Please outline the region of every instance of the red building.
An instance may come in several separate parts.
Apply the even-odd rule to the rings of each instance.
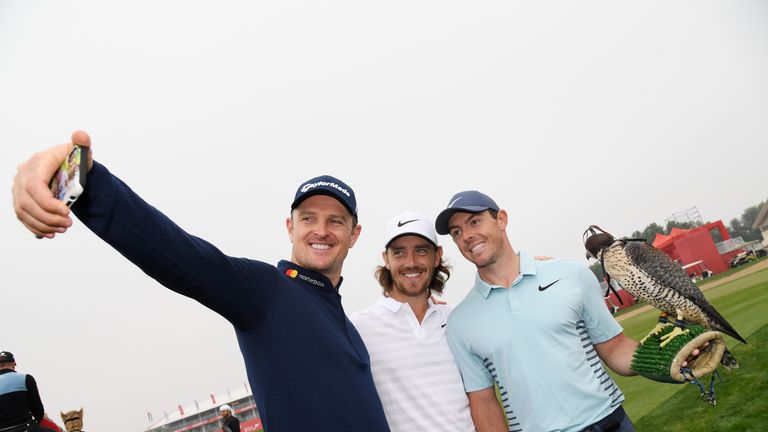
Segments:
[[[657,234],[653,242],[653,246],[661,250],[686,269],[689,275],[696,273],[700,275],[703,270],[708,270],[716,274],[728,269],[731,258],[740,252],[740,250],[731,251],[720,255],[710,231],[718,230],[723,240],[727,240],[731,237],[721,220],[690,229],[673,228],[669,235]],[[695,265],[687,266],[699,262]]]

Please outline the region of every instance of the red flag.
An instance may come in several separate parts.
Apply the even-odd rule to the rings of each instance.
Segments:
[[[178,407],[179,411],[182,416],[184,415],[184,411],[182,406],[180,405],[178,405]]]
[[[214,405],[216,405],[216,401],[214,395],[215,394],[210,394],[211,399]]]

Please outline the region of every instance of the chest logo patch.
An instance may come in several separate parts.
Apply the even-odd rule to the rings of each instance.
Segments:
[[[547,289],[558,282],[559,282],[560,279],[559,279],[547,285],[542,287],[541,285],[538,286],[538,290],[541,292],[545,291]]]

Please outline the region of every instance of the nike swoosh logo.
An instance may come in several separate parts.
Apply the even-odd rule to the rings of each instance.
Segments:
[[[413,220],[409,220],[404,222],[400,221],[399,220],[397,226],[400,227],[401,227],[409,223],[416,221],[420,220],[419,219],[415,219]]]
[[[441,328],[444,328],[445,327],[447,323],[445,323],[441,325]]]
[[[546,290],[547,289],[551,286],[558,282],[559,282],[560,279],[557,280],[547,285],[542,287],[541,285],[538,286],[538,290],[541,292]]]
[[[464,196],[460,197],[453,201],[454,202],[449,203],[448,208],[454,207],[452,206],[459,200],[463,198],[463,197]]]

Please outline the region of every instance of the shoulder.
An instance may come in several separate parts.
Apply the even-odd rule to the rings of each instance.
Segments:
[[[589,270],[585,263],[572,259],[552,259],[548,260],[536,261],[537,271],[550,272],[548,271],[561,272],[580,272],[584,270]]]
[[[585,262],[583,262],[571,259],[552,259],[554,260],[541,261],[537,262],[537,274],[546,276],[553,275],[557,275],[567,277],[572,277],[577,279],[581,282],[590,281],[593,279],[597,279],[593,272],[589,268]]]
[[[376,303],[370,305],[364,309],[353,312],[347,315],[350,321],[357,326],[361,325],[374,320],[380,307],[377,301]]]
[[[433,304],[432,307],[433,307],[442,314],[446,316],[450,314],[454,309],[454,306],[446,304]]]
[[[472,299],[468,296],[454,308],[450,312],[446,321],[446,332],[447,338],[450,344],[459,343],[458,341],[466,340],[466,334],[472,331],[477,322],[478,314],[482,313],[479,308]],[[483,298],[479,294],[477,298]]]
[[[0,375],[0,379],[13,380],[19,380],[30,379],[34,380],[31,375],[20,373],[16,371],[8,370]]]
[[[478,293],[476,289],[472,288],[464,299],[459,304],[447,311],[450,314],[448,318],[453,326],[461,325],[462,323],[471,322],[479,311],[479,309],[482,305],[484,299],[481,294]]]
[[[232,258],[233,261],[240,263],[242,266],[250,268],[253,271],[268,273],[272,273],[276,274],[281,271],[274,265],[261,261],[253,259],[241,257],[239,258]]]
[[[287,283],[289,280],[277,266],[262,261],[241,257],[230,257],[230,264],[237,274],[241,275],[244,283],[252,284],[255,282],[259,285],[270,285],[283,283]]]

